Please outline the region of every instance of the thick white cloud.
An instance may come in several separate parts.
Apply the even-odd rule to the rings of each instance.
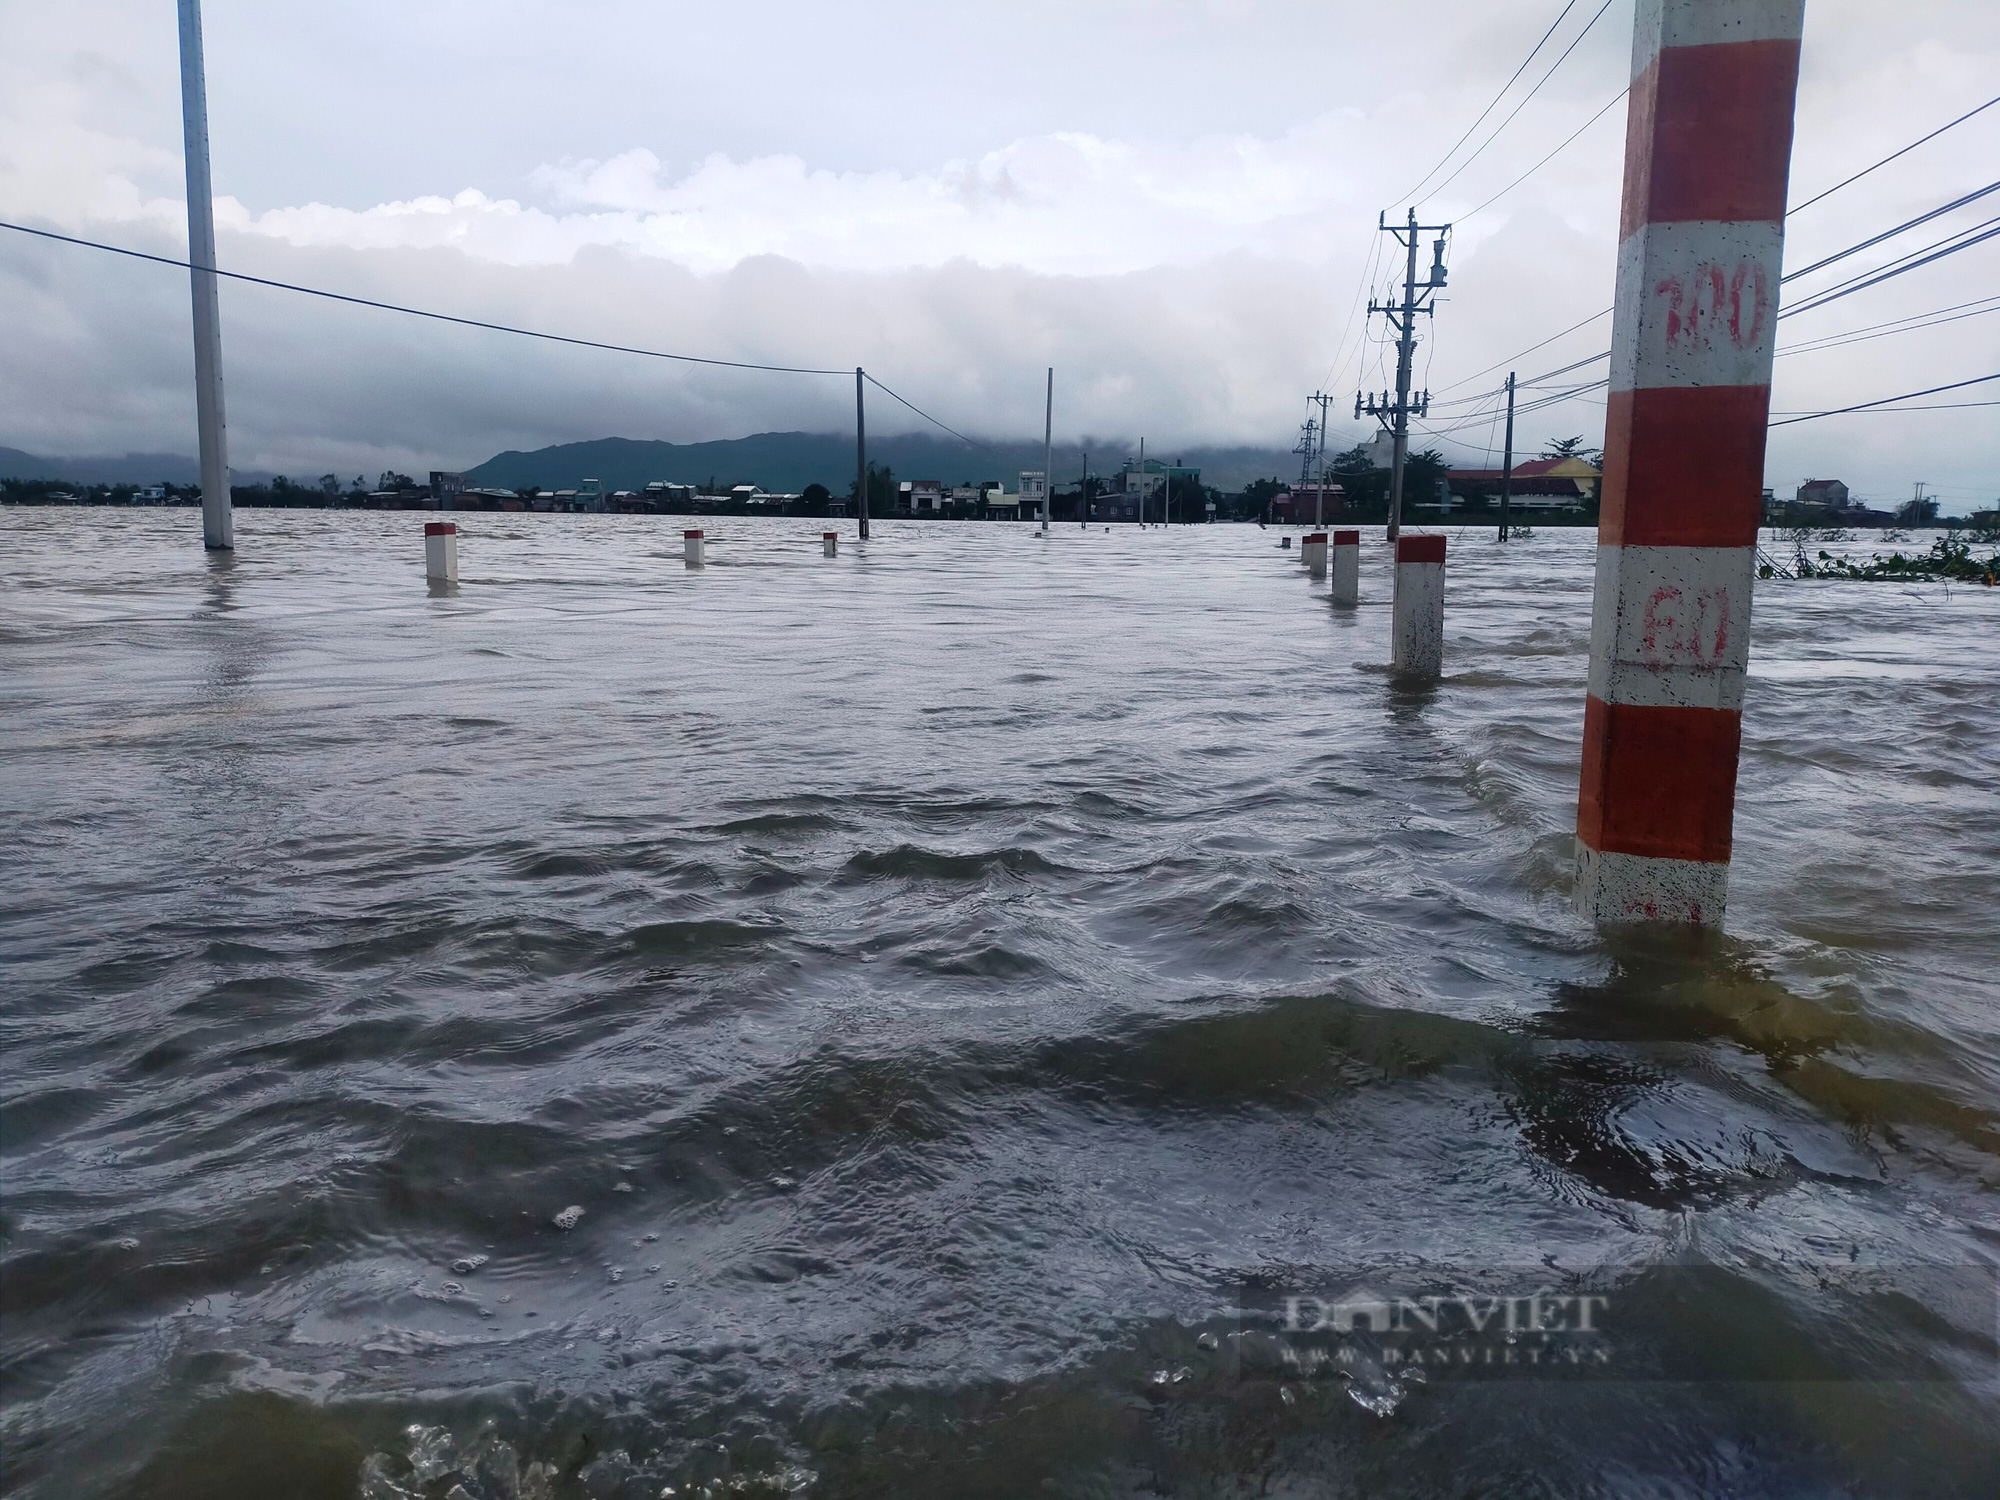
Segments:
[[[1385,351],[1352,313],[1379,208],[1449,147],[1559,7],[1550,0],[1444,0],[1398,8],[1200,3],[921,7],[890,0],[844,8],[647,6],[630,3],[389,6],[368,0],[298,10],[208,0],[221,255],[231,268],[470,316],[725,358],[867,366],[957,426],[1011,435],[1037,426],[1041,367],[1057,364],[1067,432],[1286,446],[1311,389],[1383,384]],[[783,427],[844,428],[851,395],[837,382],[703,371],[525,342],[232,286],[224,305],[234,455],[242,465],[298,471],[471,463],[492,450],[615,433],[689,440]],[[77,0],[0,13],[0,215],[175,254],[183,236],[171,7]],[[0,235],[0,442],[52,453],[192,447],[184,279],[169,271]],[[1608,304],[1623,112],[1617,108],[1518,190],[1459,228],[1452,288],[1422,355],[1428,385],[1461,396],[1495,379],[1460,380]],[[1820,0],[1812,8],[1794,179],[1802,192],[1829,183],[1979,99],[2000,68],[2000,14],[1979,0],[1877,6]],[[1841,472],[1866,493],[1892,499],[1920,477],[1965,503],[1996,488],[2000,425],[1975,410],[1830,420],[1777,431],[1770,482]],[[1778,406],[1812,410],[2000,369],[2000,317],[1779,361]],[[1460,217],[1556,145],[1623,85],[1630,7],[1623,0],[1492,149],[1424,209]],[[2000,109],[1803,215],[1792,228],[1797,264],[1978,185],[2000,142]],[[1993,288],[2000,242],[1788,325],[1802,339],[1919,312]],[[1521,441],[1601,428],[1601,407],[1583,399],[1526,420]],[[1524,376],[1604,347],[1601,322],[1519,360]],[[1405,31],[1422,34],[1428,70],[1406,78],[1384,62]],[[1452,457],[1483,452],[1487,431],[1453,432]],[[1977,207],[1926,231],[1978,221]]]

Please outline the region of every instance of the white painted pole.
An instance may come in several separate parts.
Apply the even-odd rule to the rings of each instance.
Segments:
[[[1302,548],[1303,558],[1310,576],[1317,578],[1326,576],[1328,561],[1328,535],[1324,532],[1316,532],[1305,537]]]
[[[829,558],[837,557],[837,549],[838,533],[834,531],[827,531],[822,534],[823,556]]]
[[[684,561],[688,567],[705,567],[705,542],[704,531],[697,529],[684,530]]]
[[[233,520],[227,452],[216,263],[202,34],[199,0],[178,0],[186,181],[197,410],[205,547],[217,550],[233,549]]]
[[[457,527],[454,523],[432,522],[425,525],[426,578],[433,582],[457,583],[458,579]]]
[[[1358,604],[1358,587],[1360,552],[1360,534],[1358,530],[1342,530],[1333,532],[1331,539],[1331,603],[1338,605],[1354,606]]]
[[[1440,535],[1404,535],[1397,538],[1392,630],[1392,667],[1398,674],[1433,679],[1442,673],[1446,539]]]

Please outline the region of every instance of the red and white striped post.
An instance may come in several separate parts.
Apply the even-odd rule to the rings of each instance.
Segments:
[[[1360,553],[1360,534],[1358,530],[1336,530],[1331,536],[1331,603],[1343,605],[1358,605],[1358,588]]]
[[[454,522],[430,522],[425,524],[426,578],[433,582],[456,583],[458,578],[457,528]]]
[[[1324,577],[1327,570],[1328,538],[1326,532],[1314,532],[1304,537],[1301,545],[1302,559],[1311,577]]]
[[[1639,0],[1631,87],[1590,665],[1578,817],[1578,906],[1593,921],[1719,924],[1724,914],[1786,200],[1804,0]]]
[[[1446,538],[1441,535],[1403,535],[1395,539],[1395,569],[1392,608],[1391,668],[1400,675],[1432,679],[1441,675],[1444,637]]]
[[[823,556],[829,558],[835,557],[837,553],[838,532],[833,531],[822,532]]]
[[[684,534],[684,561],[688,567],[701,567],[705,565],[705,542],[704,531],[697,529],[685,529]]]

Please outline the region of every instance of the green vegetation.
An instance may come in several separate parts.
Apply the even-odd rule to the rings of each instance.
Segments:
[[[2000,581],[2000,550],[1981,558],[1974,557],[1971,542],[1951,537],[1937,538],[1929,552],[1910,556],[1898,551],[1885,558],[1877,552],[1866,564],[1834,556],[1820,548],[1815,559],[1808,559],[1800,544],[1789,567],[1783,567],[1765,557],[1758,568],[1759,578],[1828,579],[1870,581],[1912,581],[1925,580],[1971,582],[1991,586]]]

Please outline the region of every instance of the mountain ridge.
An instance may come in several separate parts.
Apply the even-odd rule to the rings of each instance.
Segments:
[[[597,479],[609,490],[640,489],[650,481],[723,485],[753,483],[776,492],[797,492],[816,482],[841,495],[851,488],[856,459],[852,435],[773,431],[740,438],[688,444],[612,437],[500,453],[464,473],[470,485],[499,488],[572,488],[585,479]],[[1012,490],[1021,470],[1040,470],[1044,453],[1040,441],[1000,442],[976,449],[954,440],[907,434],[871,439],[867,449],[871,463],[888,465],[900,479],[933,478],[950,484],[1000,478]],[[1204,483],[1236,490],[1251,479],[1285,473],[1296,459],[1285,451],[1243,446],[1153,450],[1153,454],[1202,468]],[[1112,473],[1136,446],[1108,440],[1101,446],[1067,443],[1054,446],[1053,463],[1058,485],[1081,475],[1086,452],[1094,474]]]

